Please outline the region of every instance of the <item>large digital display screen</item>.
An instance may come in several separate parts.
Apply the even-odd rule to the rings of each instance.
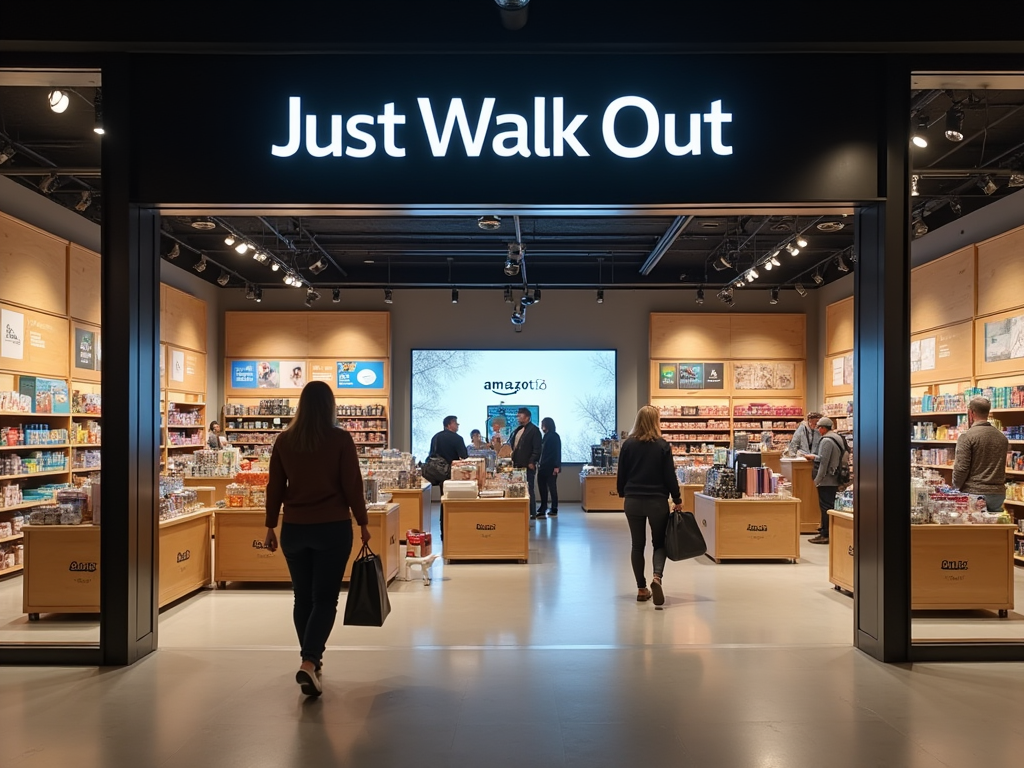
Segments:
[[[412,451],[419,461],[426,461],[432,436],[442,429],[444,416],[458,416],[460,436],[469,444],[472,429],[480,429],[486,442],[496,432],[506,441],[517,425],[516,412],[521,407],[529,408],[536,424],[546,417],[553,418],[562,444],[562,461],[566,463],[587,463],[590,459],[590,447],[616,432],[616,354],[614,350],[412,350],[411,412]]]

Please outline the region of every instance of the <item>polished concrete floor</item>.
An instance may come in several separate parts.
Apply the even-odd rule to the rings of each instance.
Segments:
[[[637,603],[628,563],[628,534],[621,515],[587,515],[570,506],[556,519],[533,523],[530,564],[435,564],[433,585],[399,581],[391,586],[392,614],[382,629],[336,626],[325,661],[325,695],[306,701],[292,680],[298,657],[289,621],[290,595],[286,589],[249,587],[207,591],[163,611],[159,651],[127,670],[4,668],[0,676],[0,765],[9,768],[45,766],[384,766],[629,766],[647,763],[694,766],[997,766],[1014,764],[1024,752],[1024,666],[1011,664],[886,666],[852,649],[852,602],[826,582],[826,549],[805,543],[800,564],[714,564],[706,560],[667,565],[665,609]],[[0,617],[5,639],[63,632],[44,621],[24,626]],[[944,632],[981,625],[1022,626],[1015,613],[1008,622],[969,616],[942,618]],[[88,632],[87,623],[56,617],[71,632]],[[0,584],[0,607],[12,601]]]

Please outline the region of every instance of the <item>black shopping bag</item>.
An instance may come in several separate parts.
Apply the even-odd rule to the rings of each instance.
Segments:
[[[382,626],[391,609],[387,591],[387,584],[380,558],[364,543],[359,555],[353,563],[344,615],[344,624],[359,626]]]
[[[673,561],[678,561],[698,557],[705,554],[707,550],[706,543],[693,513],[688,511],[670,513],[667,523],[665,541],[666,556]]]

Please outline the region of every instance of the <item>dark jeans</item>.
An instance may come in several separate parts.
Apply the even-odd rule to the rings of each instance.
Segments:
[[[536,503],[535,480],[537,472],[536,468],[532,469],[526,468],[517,468],[520,469],[525,469],[526,475],[526,480],[528,487],[528,492],[530,501],[529,508],[530,517],[534,517],[536,514]]]
[[[325,648],[335,622],[337,607],[345,569],[350,555],[353,542],[352,520],[304,525],[284,522],[281,529],[280,544],[290,572],[294,595],[293,619],[300,644],[302,661],[312,661],[319,669]]]
[[[632,546],[630,556],[631,565],[635,576],[638,589],[646,588],[645,566],[646,530],[649,521],[653,551],[653,571],[655,576],[663,576],[666,559],[666,554],[664,546],[669,510],[667,499],[654,497],[634,497],[626,496],[624,503],[625,515],[630,529]]]
[[[824,537],[829,537],[829,519],[828,512],[833,509],[838,490],[838,486],[818,486],[818,497],[821,515],[821,526],[819,530],[820,535]]]
[[[548,498],[550,493],[551,504],[550,511],[557,512],[558,508],[558,504],[557,483],[558,475],[554,474],[553,469],[542,468],[538,468],[537,483],[539,489],[540,507],[543,511],[548,509]]]

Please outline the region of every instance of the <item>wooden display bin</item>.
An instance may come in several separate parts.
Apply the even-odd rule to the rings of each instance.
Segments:
[[[913,525],[911,529],[911,610],[995,610],[1003,618],[1014,608],[1014,525]]]
[[[369,529],[371,536],[369,547],[381,560],[386,580],[389,584],[398,574],[404,554],[400,545],[400,528],[401,514],[399,504],[392,503],[385,510],[368,510]],[[348,581],[351,575],[352,564],[358,556],[362,545],[357,524],[353,521],[354,542],[343,580]]]
[[[529,498],[474,499],[450,499],[442,498],[445,539],[443,549],[445,561],[450,563],[454,560],[518,560],[521,564],[529,561]]]
[[[581,490],[582,508],[586,512],[624,511],[624,499],[618,496],[617,487],[617,477],[613,475],[589,475],[581,478]]]
[[[703,491],[705,485],[699,484],[684,484],[680,486],[683,510],[693,512],[695,503],[695,495]]]
[[[775,474],[782,474],[781,465],[781,460],[783,453],[780,451],[762,451],[761,456],[762,466],[770,468]]]
[[[763,500],[759,499],[724,500],[697,493],[695,497],[695,514],[707,544],[707,555],[717,563],[725,559],[756,559],[797,561],[799,557],[798,499]]]
[[[195,489],[206,496],[202,501],[212,506],[218,502],[226,499],[226,486],[234,482],[233,478],[196,478],[184,478],[183,483],[185,488]]]
[[[821,516],[817,490],[813,478],[813,462],[800,458],[784,458],[780,461],[782,473],[792,484],[792,493],[794,498],[802,500],[799,506],[799,530],[801,534],[818,533],[821,523]]]
[[[406,532],[415,529],[428,532],[431,530],[431,497],[432,485],[424,480],[421,489],[382,489],[385,493],[390,493],[392,497],[392,502],[397,503],[400,509],[399,534],[401,543],[405,541]]]
[[[854,548],[853,513],[838,511],[830,511],[829,556],[829,580],[837,590],[843,590],[852,594],[854,587]]]
[[[214,514],[214,579],[222,588],[228,582],[291,582],[290,575],[282,551],[271,552],[264,547],[267,530],[265,525],[266,513],[264,509],[223,509]],[[280,520],[276,530],[280,536]]]
[[[159,522],[159,608],[207,586],[212,582],[212,549],[211,542],[213,509],[205,509],[195,513]]]
[[[23,588],[23,611],[28,614],[30,620],[38,620],[41,613],[100,613],[100,527],[93,525],[25,525],[23,529],[25,553]]]

